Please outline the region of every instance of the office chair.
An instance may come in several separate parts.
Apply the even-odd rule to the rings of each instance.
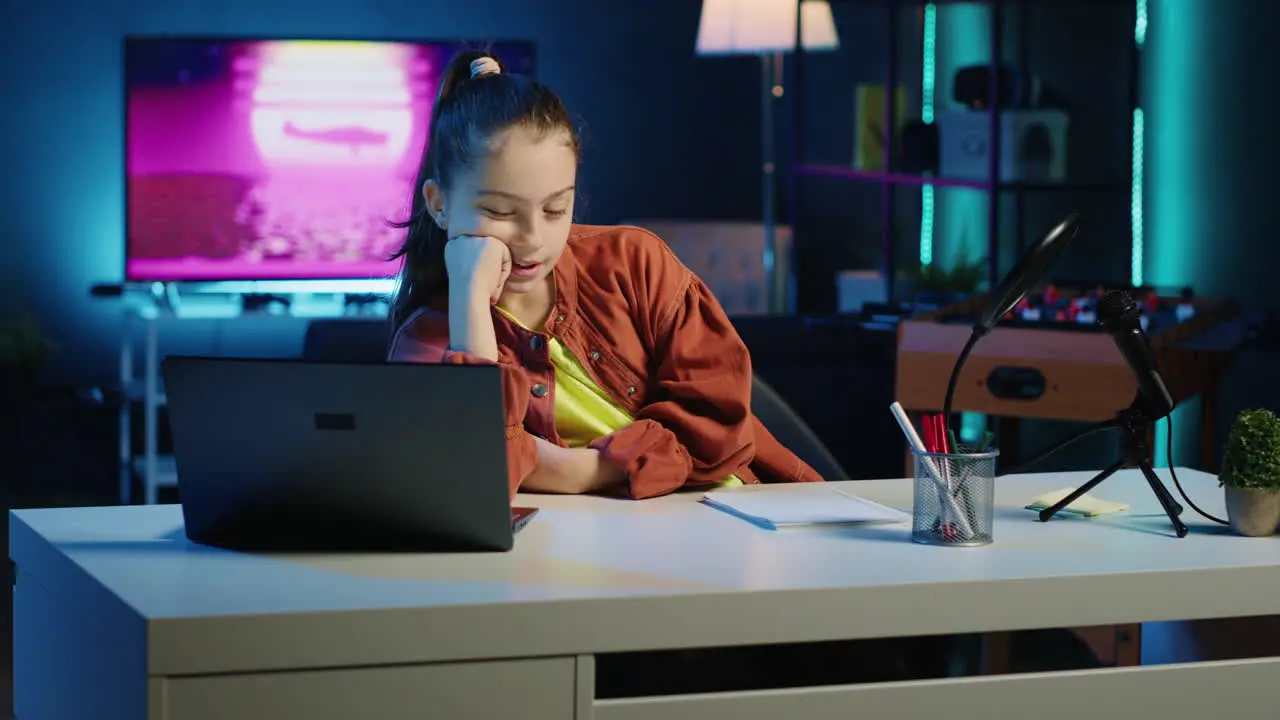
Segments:
[[[311,320],[304,337],[302,357],[306,361],[375,363],[386,361],[389,339],[389,329],[387,321],[383,319],[358,318],[354,319],[329,319]]]
[[[751,407],[752,411],[781,444],[789,449],[808,464],[828,482],[851,479],[839,462],[807,424],[773,388],[758,375],[753,375]]]

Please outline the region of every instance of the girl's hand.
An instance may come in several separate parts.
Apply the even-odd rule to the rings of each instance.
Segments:
[[[474,303],[486,298],[491,304],[498,301],[512,268],[512,258],[509,250],[505,244],[493,237],[472,235],[459,235],[446,242],[444,253],[447,273],[451,286],[458,290],[464,290],[468,299]]]
[[[563,448],[541,438],[535,438],[538,450],[538,460],[534,470],[522,485],[523,489],[533,492],[564,494],[579,494],[600,493],[618,490],[624,485],[626,477],[618,467],[601,457],[597,450],[586,448]]]

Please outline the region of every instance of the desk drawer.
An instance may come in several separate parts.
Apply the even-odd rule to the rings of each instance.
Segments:
[[[1031,717],[1041,720],[1130,720],[1135,717],[1158,718],[1275,717],[1274,686],[1280,670],[1280,658],[1266,658],[1117,669],[1071,671],[877,684],[836,686],[594,701],[592,720],[774,720],[794,718],[809,720],[892,720],[944,717],[948,720],[984,720]]]
[[[158,718],[164,720],[396,720],[407,718],[447,718],[451,720],[492,720],[503,717],[548,718],[573,718],[575,706],[575,662],[573,658],[549,658],[526,660],[345,669],[195,677],[165,678],[160,683]]]

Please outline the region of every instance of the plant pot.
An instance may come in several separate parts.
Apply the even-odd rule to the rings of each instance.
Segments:
[[[1265,537],[1274,535],[1280,523],[1280,491],[1269,489],[1243,488],[1228,486],[1224,488],[1228,519],[1233,530],[1241,535],[1252,537]]]

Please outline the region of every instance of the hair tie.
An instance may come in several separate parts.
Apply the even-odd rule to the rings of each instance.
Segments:
[[[492,57],[485,56],[473,60],[470,64],[470,77],[474,79],[482,76],[501,73],[501,68],[497,60]]]

